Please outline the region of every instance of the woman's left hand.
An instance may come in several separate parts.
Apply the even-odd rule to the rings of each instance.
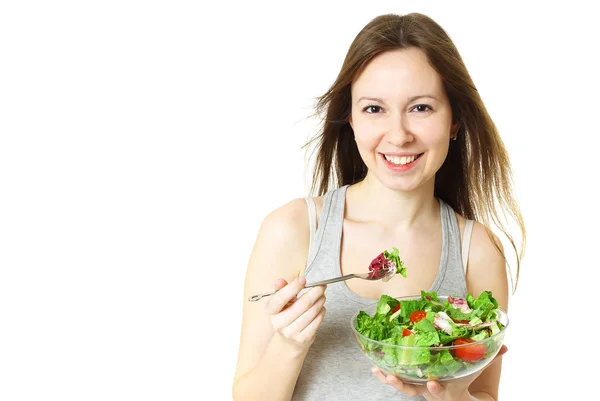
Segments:
[[[397,377],[393,375],[389,375],[385,376],[380,370],[374,367],[372,371],[379,381],[385,384],[391,385],[396,390],[410,396],[423,395],[427,401],[446,401],[467,399],[465,397],[468,393],[469,386],[483,371],[483,370],[471,375],[458,379],[449,381],[442,384],[436,381],[430,381],[423,385],[415,385],[404,383]],[[507,347],[503,345],[494,359],[490,364],[493,363],[507,351]]]

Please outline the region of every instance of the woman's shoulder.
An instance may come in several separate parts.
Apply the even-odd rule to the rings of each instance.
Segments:
[[[502,243],[497,235],[491,231],[488,227],[474,219],[471,234],[471,251],[469,259],[470,261],[472,256],[478,256],[478,252],[484,255],[489,259],[490,255],[494,254],[498,257],[504,259]],[[463,237],[468,219],[462,215],[454,211],[456,217],[459,231],[461,235],[461,244],[464,240]]]
[[[471,236],[469,249],[467,277],[467,289],[476,296],[483,291],[490,290],[496,296],[503,307],[506,307],[507,299],[507,286],[508,280],[503,246],[501,241],[497,235],[485,225],[478,221],[474,221]],[[457,220],[461,236],[461,245],[465,239],[463,237],[467,220],[464,216],[456,213]]]
[[[309,233],[309,227],[307,207],[305,199],[299,198],[292,200],[273,209],[264,217],[259,229],[255,243],[252,251],[247,273],[247,279],[252,283],[283,278],[288,281],[298,277],[304,264],[308,257]]]
[[[276,242],[285,242],[302,237],[302,233],[308,229],[308,212],[306,200],[303,198],[296,198],[271,210],[263,219],[260,230],[260,234]]]
[[[309,213],[308,209],[309,205],[306,198],[295,198],[277,207],[269,212],[263,220],[261,226],[259,236],[270,245],[278,248],[285,247],[290,253],[307,252],[309,243]],[[313,198],[317,211],[317,216],[319,216],[323,201],[323,196]]]
[[[284,231],[292,234],[301,231],[309,230],[309,212],[308,208],[311,206],[307,199],[308,198],[312,199],[317,213],[317,219],[322,210],[324,196],[315,197],[295,198],[282,205],[278,206],[267,214],[263,221],[263,226],[266,230],[279,232]]]
[[[295,198],[275,208],[267,214],[263,221],[263,226],[266,230],[280,232],[284,231],[285,232],[291,234],[303,229],[308,229],[308,211],[309,203],[307,202],[307,198]],[[311,198],[319,211],[322,208],[323,196]]]
[[[306,198],[295,198],[271,210],[264,218],[260,227],[253,252],[252,265],[257,265],[257,269],[264,269],[271,270],[276,274],[280,274],[287,279],[299,276],[307,261],[310,238],[310,227],[308,213],[308,206]],[[322,201],[322,197],[313,198],[318,208]]]

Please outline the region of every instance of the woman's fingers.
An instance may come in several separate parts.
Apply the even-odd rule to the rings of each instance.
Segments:
[[[280,278],[276,280],[274,287],[274,291],[279,291],[279,290],[287,285],[288,285],[288,283],[285,279],[281,278]]]
[[[297,299],[289,313],[294,315],[299,316],[303,313],[311,308],[325,293],[326,285],[314,287],[304,293],[301,297]]]
[[[323,321],[326,313],[326,308],[323,306],[318,314],[313,320],[298,336],[298,340],[303,343],[311,342],[314,340],[316,332],[318,328]]]
[[[498,353],[495,358],[496,359],[500,357],[505,354],[508,350],[507,346],[503,344],[500,349]]]
[[[271,320],[273,329],[285,337],[301,344],[310,344],[314,339],[317,329],[323,320],[325,313],[325,292],[326,286],[318,286],[310,289],[298,297],[298,294],[303,290],[306,283],[306,279],[302,277],[293,281],[286,285],[286,281],[282,279],[277,280],[274,285],[276,293],[270,299],[265,306],[267,311],[271,316]]]
[[[384,375],[377,367],[373,367],[371,371],[380,382],[390,385],[396,390],[408,396],[414,396],[429,393],[434,396],[438,397],[442,395],[447,389],[437,381],[429,381],[424,385],[414,385],[402,382],[398,377],[391,375]],[[506,353],[508,349],[504,344],[502,346],[495,358],[494,361],[496,360]],[[480,372],[474,376],[478,376],[481,372]],[[472,377],[471,381],[475,379]]]
[[[385,376],[378,368],[374,367],[372,367],[371,371],[380,382],[384,384],[387,384]]]
[[[432,395],[439,396],[443,396],[445,391],[455,392],[457,385],[461,392],[465,385],[467,387],[484,371],[480,371],[473,374],[447,383],[443,385],[438,382],[434,381],[429,381],[426,385],[427,389]],[[508,348],[503,344],[495,357],[490,364],[494,363],[496,361],[503,355],[507,352]],[[462,388],[459,386],[463,386]]]
[[[403,382],[395,376],[391,375],[386,375],[386,382],[398,391],[404,394],[412,397],[423,393],[422,388],[424,386],[417,386],[409,384]]]
[[[427,382],[426,386],[428,390],[431,394],[436,395],[440,394],[442,392],[443,388],[438,382],[434,381],[430,381],[428,382]]]
[[[294,299],[297,295],[304,287],[306,280],[303,276],[286,285],[278,290],[276,288],[276,293],[271,296],[266,305],[267,311],[271,314],[276,314],[283,310],[288,303]],[[275,286],[281,285],[285,280],[280,279],[276,281]]]
[[[288,285],[288,283],[285,279],[279,278],[281,279],[276,280],[274,287],[274,291],[276,292],[287,285]],[[292,299],[292,300],[288,302],[284,308],[287,307],[294,302],[295,299]]]
[[[290,325],[298,319],[314,305],[324,294],[325,290],[325,286],[319,286],[310,289],[299,298],[292,305],[281,312],[277,317],[277,323],[280,328]],[[310,321],[305,323],[307,324],[311,322]],[[303,326],[300,330],[304,328]]]
[[[295,333],[299,333],[305,329],[318,315],[323,307],[326,299],[323,294],[312,306],[301,315],[289,324],[284,330],[284,332]]]
[[[417,386],[409,384],[403,382],[394,375],[384,375],[378,368],[374,367],[371,370],[372,372],[379,381],[383,383],[392,386],[396,390],[404,394],[412,397],[421,394],[425,393],[425,386]]]

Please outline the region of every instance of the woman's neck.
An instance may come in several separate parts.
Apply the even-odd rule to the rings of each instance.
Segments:
[[[393,190],[386,187],[375,177],[367,175],[364,180],[349,187],[347,195],[347,208],[346,217],[353,220],[376,223],[405,230],[423,225],[439,217],[439,204],[434,195],[434,180],[410,192]]]

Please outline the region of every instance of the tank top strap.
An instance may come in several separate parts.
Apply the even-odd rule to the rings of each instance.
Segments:
[[[317,255],[322,254],[324,249],[328,255],[332,254],[332,250],[337,250],[335,253],[339,254],[344,216],[345,198],[345,192],[348,186],[346,186],[328,191],[323,198],[323,204],[318,226],[314,237],[311,244],[306,268],[303,274],[304,276],[308,275],[313,268]]]
[[[456,216],[454,210],[446,203],[442,200],[438,198],[441,208],[443,244],[442,247],[442,256],[445,260],[441,263],[435,285],[438,295],[453,295],[457,296],[466,295],[466,281],[462,263],[460,233]]]

